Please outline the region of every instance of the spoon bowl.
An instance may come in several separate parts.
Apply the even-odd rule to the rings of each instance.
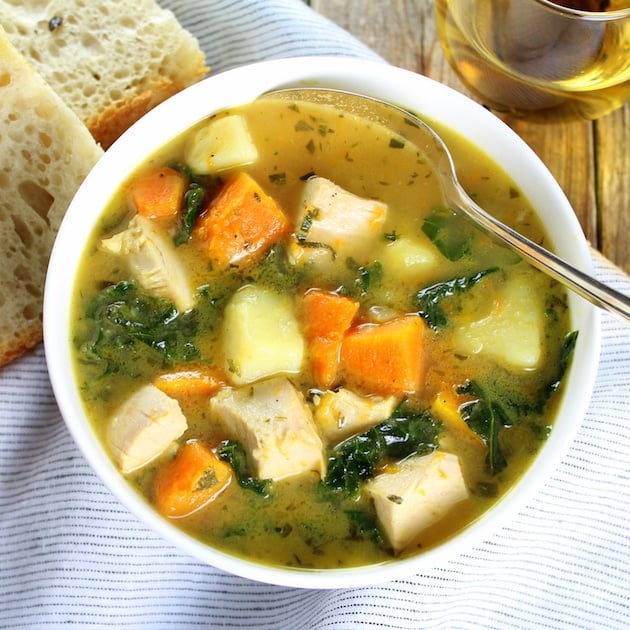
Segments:
[[[434,129],[415,115],[397,106],[378,99],[340,90],[316,88],[286,88],[265,93],[265,98],[277,98],[324,103],[382,124],[398,134],[407,141],[411,142],[422,152],[437,174],[446,201],[453,211],[460,212],[486,233],[510,248],[535,267],[552,277],[591,303],[611,313],[626,323],[630,323],[630,298],[609,287],[513,229],[494,217],[477,204],[468,194],[458,180],[453,158],[444,141]]]

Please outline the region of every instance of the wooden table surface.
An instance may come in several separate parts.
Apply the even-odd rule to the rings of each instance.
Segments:
[[[505,121],[529,144],[551,171],[569,199],[590,243],[624,270],[630,274],[630,103],[624,107],[594,122],[580,122],[545,124],[530,123],[502,116]],[[433,0],[309,0],[308,4],[315,10],[347,30],[392,64],[433,78],[471,96],[445,59],[438,40],[434,17]]]

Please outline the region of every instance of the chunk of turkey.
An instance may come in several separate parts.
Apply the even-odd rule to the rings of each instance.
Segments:
[[[336,444],[351,436],[367,430],[373,426],[388,419],[399,401],[395,396],[383,397],[371,396],[367,397],[361,396],[343,387],[338,391],[326,391],[317,402],[314,413],[315,422],[327,441],[331,444]]]
[[[436,451],[428,455],[412,457],[403,461],[392,470],[379,474],[366,484],[366,489],[374,503],[378,521],[385,533],[394,551],[398,553],[406,548],[423,530],[440,520],[458,503],[468,498],[468,490],[465,483],[457,456],[443,451]]]
[[[302,395],[285,377],[267,380],[239,388],[222,390],[212,398],[210,405],[213,415],[220,418],[232,438],[240,442],[246,451],[255,478],[276,480],[311,471],[317,472],[321,477],[324,473],[324,451],[322,442],[313,424],[311,412]]]
[[[295,264],[312,263],[319,266],[327,266],[335,260],[345,261],[349,256],[363,264],[372,252],[373,245],[381,237],[388,210],[387,205],[379,201],[360,197],[344,189],[324,177],[312,177],[306,182],[299,209],[297,223],[300,228],[299,237],[290,245],[289,254]],[[304,247],[299,239],[303,237],[308,246]]]
[[[194,306],[195,299],[185,270],[175,251],[175,247],[169,239],[151,220],[136,214],[130,221],[126,229],[110,238],[101,241],[101,247],[112,254],[125,258],[129,268],[134,277],[146,291],[156,296],[172,300],[179,311],[185,312]]]
[[[187,421],[177,401],[169,397],[151,383],[144,386],[132,395],[119,407],[110,420],[107,432],[107,439],[115,459],[124,474],[132,472],[146,465],[163,453],[172,443],[182,435],[187,428]]]

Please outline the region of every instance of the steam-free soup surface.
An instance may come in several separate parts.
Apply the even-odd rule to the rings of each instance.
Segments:
[[[77,381],[94,430],[130,484],[167,519],[213,547],[266,564],[329,569],[374,563],[421,552],[452,536],[493,505],[528,467],[552,426],[559,383],[574,336],[568,335],[566,298],[560,287],[446,209],[433,172],[418,151],[400,133],[324,105],[263,99],[206,120],[148,160],[112,199],[86,249],[76,283],[73,331]],[[529,204],[509,178],[480,151],[444,129],[464,186],[484,207],[537,242],[547,239]]]

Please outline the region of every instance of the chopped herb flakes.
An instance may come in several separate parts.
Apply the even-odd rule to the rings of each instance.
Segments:
[[[274,173],[270,175],[269,174],[269,179],[272,184],[277,185],[282,185],[286,184],[286,175],[285,171],[280,173]]]
[[[214,469],[210,468],[204,472],[198,481],[197,485],[194,489],[195,493],[196,492],[208,489],[214,487],[217,483],[217,478],[216,473]]]

